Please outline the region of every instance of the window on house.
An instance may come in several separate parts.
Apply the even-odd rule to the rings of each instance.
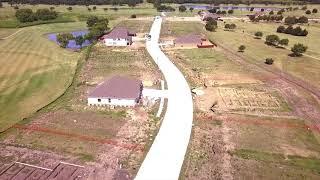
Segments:
[[[109,97],[108,102],[111,103],[111,99]]]
[[[98,102],[101,102],[101,99],[98,99]]]

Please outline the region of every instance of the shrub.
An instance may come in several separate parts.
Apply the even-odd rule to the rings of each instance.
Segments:
[[[259,31],[254,34],[256,38],[261,39],[261,38],[263,35],[263,33]]]
[[[239,53],[240,52],[245,52],[243,51],[247,48],[243,45],[240,45],[238,48]]]
[[[312,13],[310,12],[312,11],[308,10],[304,13],[308,15]]]
[[[192,7],[189,8],[190,12],[193,12],[194,8]]]
[[[54,11],[50,11],[49,9],[45,9],[45,8],[43,9],[38,9],[35,14],[38,19],[46,21],[47,20],[56,19],[57,17],[57,13]]]
[[[175,11],[175,8],[171,7],[172,6],[161,5],[157,7],[157,11],[161,11],[160,12],[164,11],[171,12]]]
[[[20,8],[18,6],[14,6],[14,9],[17,10]]]
[[[274,62],[275,61],[271,58],[266,58],[265,60],[265,64],[272,65]]]
[[[271,11],[270,10],[269,15],[273,15],[274,13],[275,12]]]
[[[274,46],[278,45],[278,44],[280,40],[278,36],[276,35],[268,35],[266,38],[266,44],[271,45],[276,45]]]
[[[304,6],[300,9],[303,10],[307,10],[307,6]]]
[[[318,11],[315,7],[312,11],[312,13],[317,13]]]
[[[250,9],[251,13],[254,9],[254,7],[251,7]]]
[[[104,11],[106,11],[110,8],[103,8]]]
[[[302,53],[306,52],[307,48],[307,46],[302,45],[304,44],[299,43],[297,44],[295,44],[291,49],[293,57],[294,56],[299,57],[297,56],[302,56]]]
[[[217,11],[217,9],[215,8],[211,9],[209,9],[208,12],[212,13],[216,13]]]
[[[86,9],[89,11],[93,10],[89,7]]]
[[[94,5],[92,9],[95,10],[98,8],[95,6]]]
[[[131,18],[136,18],[136,16],[137,15],[133,14],[132,13]]]
[[[289,42],[290,41],[286,38],[287,39],[282,39],[279,41],[279,45],[283,46],[287,46]]]
[[[288,25],[292,24],[296,24],[297,22],[297,20],[295,16],[291,16],[293,17],[289,16],[285,18],[285,24],[290,24]]]
[[[67,10],[72,11],[73,8],[72,7],[68,7]]]
[[[69,40],[70,40],[74,39],[73,35],[70,33],[61,33],[63,34],[58,34],[57,36],[57,40],[60,45],[60,47],[65,48],[66,48],[67,44],[68,46]]]
[[[228,9],[228,14],[233,14],[234,12],[234,10],[230,9],[229,11]]]
[[[32,22],[36,20],[37,20],[36,17],[31,9],[20,9],[16,11],[15,15],[17,19],[21,22]]]
[[[211,31],[212,32],[216,30],[217,26],[217,21],[213,20],[209,20],[209,22],[208,20],[205,26],[205,28],[207,31]]]
[[[285,27],[281,25],[281,26],[278,27],[277,30],[278,33],[284,33],[286,28]]]
[[[50,9],[51,11],[55,9],[56,8],[52,6],[51,8],[50,6]]]
[[[308,23],[308,18],[304,16],[302,16],[297,19],[297,23]]]
[[[182,6],[178,6],[180,7],[178,8],[180,12],[184,12],[188,9],[183,5],[180,5]]]

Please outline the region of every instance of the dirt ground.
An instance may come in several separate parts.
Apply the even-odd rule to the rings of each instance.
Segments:
[[[80,68],[74,83],[62,97],[41,111],[1,135],[0,169],[5,169],[17,161],[47,168],[53,168],[58,165],[61,161],[80,165],[84,166],[82,179],[132,179],[137,171],[152,141],[160,123],[159,119],[155,117],[155,112],[156,105],[151,105],[147,107],[141,106],[133,108],[119,108],[111,109],[107,107],[92,107],[87,106],[87,94],[98,84],[107,78],[116,75],[130,76],[135,78],[140,79],[144,82],[151,82],[151,87],[159,87],[159,79],[163,78],[144,48],[108,48],[98,44],[93,49],[88,60],[82,62],[82,67]]]
[[[202,91],[204,95],[194,95],[195,109],[196,115],[194,121],[194,128],[191,142],[181,178],[186,179],[276,179],[280,177],[294,179],[301,177],[308,179],[319,179],[318,169],[311,164],[320,164],[319,137],[319,131],[316,121],[320,111],[319,104],[314,95],[282,76],[265,70],[259,67],[249,65],[236,54],[231,53],[222,48],[213,50],[196,50],[189,52],[182,50],[175,50],[166,52],[174,61],[177,66],[182,69],[192,87]],[[208,52],[208,56],[200,56],[194,54],[206,54]],[[218,57],[222,60],[211,59]],[[216,55],[210,57],[211,52]],[[202,59],[192,59],[197,57],[201,57]]]

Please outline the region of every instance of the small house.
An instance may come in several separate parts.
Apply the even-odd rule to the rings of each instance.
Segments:
[[[88,98],[88,105],[94,105],[103,106],[107,105],[112,106],[134,106],[138,104],[140,102],[143,88],[142,81],[126,77],[119,76],[115,76],[105,81],[99,85],[92,91],[89,93]]]
[[[117,27],[112,30],[112,31],[105,35],[101,37],[102,42],[107,46],[127,46],[132,44],[132,37],[137,35],[135,33],[131,32],[126,28],[122,27]]]

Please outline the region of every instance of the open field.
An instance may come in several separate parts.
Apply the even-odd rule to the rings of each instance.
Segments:
[[[137,15],[137,17],[148,16],[154,16],[160,13],[153,9],[152,5],[146,4],[142,4],[133,8],[126,6],[116,6],[119,10],[113,10],[114,6],[108,5],[95,6],[98,8],[95,10],[88,11],[86,6],[72,6],[72,12],[66,9],[70,6],[62,5],[55,6],[45,5],[19,5],[19,8],[29,8],[35,11],[41,8],[47,8],[54,7],[59,14],[58,18],[48,23],[66,22],[79,21],[86,21],[87,17],[95,15],[95,16],[106,17],[110,20],[125,18],[129,18],[133,14]],[[35,24],[47,23],[45,22],[38,22],[38,21],[30,23],[20,23],[16,20],[15,15],[15,9],[8,4],[4,3],[4,8],[1,8],[0,17],[0,27],[8,27],[27,26]],[[105,12],[104,8],[109,8]],[[94,6],[90,6],[91,9]]]
[[[246,33],[249,30],[245,29],[240,29],[233,32],[229,31],[224,31],[221,27],[216,32],[208,34],[211,40],[217,43],[225,46],[233,51],[237,51],[238,47],[241,45],[246,45],[246,50],[241,55],[247,59],[245,60],[259,64],[263,64],[266,58],[272,58],[275,60],[274,65],[279,69],[303,80],[314,85],[315,86],[320,87],[319,80],[320,75],[318,70],[320,66],[320,60],[306,56],[299,57],[299,58],[287,56],[292,52],[286,49],[278,48],[266,45],[263,40],[256,39],[249,34]],[[315,39],[310,41],[314,43],[310,45],[310,51],[306,53],[315,56],[316,58],[320,58],[318,54],[312,52],[316,52],[317,44],[317,36],[319,36],[318,29],[310,30],[310,35],[306,38]],[[296,42],[301,42],[300,38],[293,36],[286,36],[279,34],[281,38],[287,37],[289,41]],[[263,27],[263,24],[257,24],[256,31],[260,30],[264,31],[265,30],[257,27]],[[249,32],[251,33],[253,32],[252,27]],[[243,30],[246,32],[242,33]]]
[[[135,174],[144,156],[145,150],[147,149],[160,122],[155,118],[153,106],[149,107],[139,107],[131,109],[121,108],[117,108],[112,110],[107,107],[87,107],[87,94],[98,84],[104,80],[114,75],[130,76],[145,81],[150,81],[156,83],[161,76],[151,61],[151,59],[144,49],[116,48],[107,48],[103,45],[99,43],[93,47],[88,60],[81,59],[75,79],[71,87],[67,90],[65,94],[41,111],[26,120],[15,126],[2,135],[2,144],[7,146],[7,148],[14,147],[16,148],[23,147],[31,151],[41,151],[58,156],[62,156],[74,163],[86,165],[87,172],[96,169],[92,176],[109,179],[117,174],[120,167],[132,176]],[[31,159],[24,160],[30,163]],[[0,157],[6,155],[4,152]]]
[[[62,94],[71,82],[78,60],[83,54],[61,49],[55,44],[48,40],[44,34],[51,32],[68,31],[85,28],[84,23],[69,23],[67,24],[43,25],[24,29],[10,38],[0,41],[0,61],[1,65],[0,82],[0,90],[1,94],[0,107],[2,109],[0,115],[0,131],[4,130],[20,120],[31,115],[34,112],[52,101]],[[8,30],[3,31],[8,35]]]
[[[280,85],[281,81],[275,82],[274,80],[281,78],[259,69],[254,70],[248,66],[238,63],[234,58],[239,54],[231,55],[219,46],[221,43],[235,51],[242,42],[248,47],[256,49],[250,53],[259,52],[263,53],[267,49],[267,53],[273,55],[286,56],[289,51],[266,46],[261,40],[257,40],[249,35],[242,35],[242,29],[237,32],[226,32],[220,29],[212,33],[207,33],[203,28],[203,24],[194,25],[190,28],[190,22],[166,22],[163,26],[162,38],[173,37],[194,32],[203,34],[218,44],[218,47],[211,49],[200,49],[168,50],[167,53],[184,73],[192,87],[197,87],[203,91],[204,95],[195,95],[196,116],[191,143],[181,177],[187,179],[229,178],[234,177],[249,179],[259,177],[259,179],[274,179],[281,177],[315,179],[319,178],[317,165],[320,161],[319,140],[319,131],[309,116],[296,112],[302,108],[297,102],[308,101],[304,106],[311,105],[313,112],[319,114],[320,109],[318,102],[300,88],[287,84]],[[244,59],[250,62],[254,61],[244,52]],[[318,79],[310,79],[310,82],[316,83]],[[310,68],[304,65],[299,67]],[[250,42],[256,40],[257,44]],[[294,58],[289,60],[296,61]],[[307,58],[310,61],[318,63]],[[287,52],[283,55],[283,51]]]

